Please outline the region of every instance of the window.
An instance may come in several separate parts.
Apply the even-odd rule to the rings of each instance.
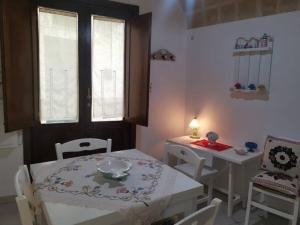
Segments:
[[[39,75],[40,91],[40,119],[41,123],[59,123],[78,122],[78,38],[77,13],[66,12],[62,11],[47,9],[43,8],[39,8],[38,16],[39,34],[39,47],[40,71]]]
[[[69,128],[68,138],[77,138],[80,132],[92,136],[105,138],[117,135],[113,139],[119,139],[122,147],[127,140],[134,144],[134,124],[147,126],[148,122],[149,84],[151,25],[151,13],[144,15],[139,15],[139,7],[110,1],[76,0],[72,1],[64,0],[55,1],[51,0],[3,0],[2,11],[4,16],[0,18],[1,28],[0,36],[1,42],[5,122],[5,131],[12,131],[29,127],[34,134],[42,135],[40,129],[44,129],[45,135],[52,133],[59,137],[68,137],[56,134],[63,128]],[[119,132],[124,132],[122,137]]]
[[[125,21],[106,17],[92,16],[92,111],[91,109],[92,117],[92,121],[114,121],[123,120],[124,116],[124,65],[125,43]]]

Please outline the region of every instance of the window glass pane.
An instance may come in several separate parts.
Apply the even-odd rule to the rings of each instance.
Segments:
[[[93,16],[92,19],[92,121],[115,121],[123,119],[124,107],[124,58],[125,36],[125,21],[113,19],[105,17]]]
[[[39,41],[40,73],[40,115],[41,123],[59,123],[78,122],[78,37],[77,14],[68,12],[58,11],[43,8],[39,8]]]

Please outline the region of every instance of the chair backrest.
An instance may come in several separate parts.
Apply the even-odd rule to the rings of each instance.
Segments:
[[[27,188],[32,185],[30,180],[29,173],[28,169],[26,165],[21,165],[23,166],[20,166],[15,176],[15,188],[17,195],[18,196],[22,196],[26,194],[26,188]]]
[[[292,177],[299,179],[300,177],[300,142],[296,141],[268,136],[265,143],[263,160],[262,161],[261,168],[268,171],[282,173]]]
[[[174,225],[214,225],[216,217],[218,213],[220,206],[222,202],[220,199],[214,198],[216,199],[213,199],[210,205],[204,208],[203,208],[196,212],[188,216],[177,223]]]
[[[173,145],[171,144],[167,147],[166,152],[166,162],[169,166],[173,166],[173,163],[171,158],[172,156],[176,158],[176,162],[181,161],[183,161],[190,164],[194,167],[194,172],[193,179],[198,180],[200,179],[203,167],[204,167],[205,162],[205,158],[199,157],[195,152],[188,148],[180,145]]]
[[[33,204],[32,204],[34,200],[33,196],[33,192],[30,180],[28,169],[26,165],[22,165],[24,166],[20,166],[15,176],[15,189],[17,194],[16,201],[21,220],[22,225],[33,225],[35,220],[33,209]]]
[[[99,149],[106,148],[106,152],[111,152],[111,148],[112,140],[110,139],[104,140],[93,138],[86,138],[82,139],[78,139],[67,142],[63,144],[59,143],[56,143],[55,145],[57,157],[58,161],[63,159],[63,153],[68,152],[77,152],[93,150]]]

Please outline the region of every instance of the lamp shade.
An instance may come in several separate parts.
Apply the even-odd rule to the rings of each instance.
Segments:
[[[189,126],[190,128],[195,129],[199,128],[200,126],[199,122],[198,122],[197,118],[195,118],[190,122]]]

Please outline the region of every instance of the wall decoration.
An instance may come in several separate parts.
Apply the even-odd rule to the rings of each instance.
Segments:
[[[233,94],[239,93],[248,94],[256,94],[268,96],[269,95],[270,85],[271,71],[273,48],[273,43],[274,41],[272,37],[266,34],[265,34],[260,38],[251,37],[249,40],[243,37],[237,37],[233,53],[234,61],[234,77],[232,85],[230,89]]]
[[[152,54],[151,58],[154,60],[170,61],[174,61],[176,60],[176,56],[167,50],[165,49],[161,49],[157,51]]]

